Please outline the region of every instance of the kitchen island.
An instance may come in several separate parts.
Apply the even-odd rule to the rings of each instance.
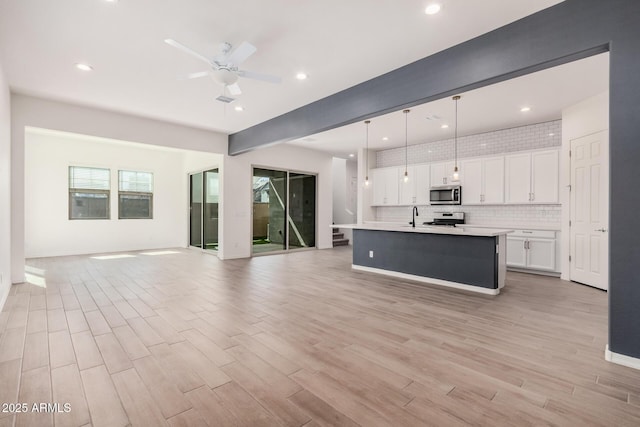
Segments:
[[[353,269],[381,274],[497,296],[504,285],[506,272],[506,236],[511,230],[462,227],[417,226],[382,223],[334,225],[334,227],[353,229]]]

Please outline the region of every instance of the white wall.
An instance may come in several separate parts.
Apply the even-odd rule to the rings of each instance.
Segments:
[[[319,152],[284,144],[264,148],[235,156],[225,156],[221,169],[221,218],[222,228],[220,236],[222,249],[218,256],[223,259],[241,258],[251,256],[252,200],[252,180],[253,166],[303,172],[317,174],[316,246],[320,249],[332,247],[331,219],[332,215],[332,157]]]
[[[355,184],[357,187],[357,166],[356,162],[338,158],[333,158],[332,163],[333,195],[333,224],[351,224],[356,222],[357,213],[357,202],[356,204],[357,192],[352,187],[352,180],[356,180]],[[348,229],[341,229],[341,231],[349,241],[350,245],[352,242],[352,230]]]
[[[605,130],[609,130],[609,92],[607,91],[562,110],[562,140],[560,174],[561,202],[563,207],[562,212],[562,223],[561,260],[568,260],[570,252],[570,230],[568,225],[570,217],[570,193],[568,187],[570,183],[570,159],[569,155],[571,140]],[[569,280],[569,262],[562,262],[561,279]],[[607,178],[607,189],[608,187],[608,176]]]
[[[135,144],[48,130],[28,128],[25,134],[25,192],[28,196],[25,201],[25,257],[57,256],[187,246],[187,235],[188,219],[187,215],[188,183],[184,166],[185,152],[181,150],[151,147],[143,144]],[[110,220],[69,220],[68,189],[68,166],[84,166],[111,169]],[[118,220],[118,170],[129,170],[151,172],[154,177],[153,219]]]
[[[371,207],[373,197],[372,192],[372,183],[371,169],[375,168],[377,152],[370,150],[368,151],[361,147],[358,151],[357,174],[358,178],[357,189],[357,223],[360,224],[367,221],[372,221],[376,219],[376,208]],[[365,179],[368,175],[369,179],[369,185],[365,185]]]
[[[29,126],[140,143],[222,154],[227,152],[227,135],[220,133],[94,108],[22,95],[14,93],[11,98],[11,274],[13,283],[24,282],[25,238],[25,169],[25,128]]]
[[[11,144],[10,119],[10,90],[0,63],[0,312],[3,307],[10,288],[11,280],[11,248],[10,244],[11,224],[10,220],[11,192],[10,188],[11,166],[11,161],[10,148]]]

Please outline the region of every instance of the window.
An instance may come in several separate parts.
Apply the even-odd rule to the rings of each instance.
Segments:
[[[152,210],[153,206],[153,174],[148,172],[126,171],[119,171],[119,219],[149,219],[153,218]]]
[[[69,169],[69,219],[110,219],[110,169],[79,167],[70,166]]]

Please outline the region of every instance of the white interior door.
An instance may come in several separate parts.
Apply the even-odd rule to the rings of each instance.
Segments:
[[[598,133],[571,140],[571,204],[570,253],[571,257],[570,272],[571,280],[606,290],[608,289],[608,249],[609,244],[608,233],[609,212],[608,203],[608,167],[609,163],[608,154],[608,131],[603,131]]]

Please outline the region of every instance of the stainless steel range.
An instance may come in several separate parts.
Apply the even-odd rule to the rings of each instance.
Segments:
[[[465,212],[434,212],[434,216],[433,220],[428,222],[424,222],[423,225],[428,225],[447,226],[454,227],[458,224],[465,224]]]

